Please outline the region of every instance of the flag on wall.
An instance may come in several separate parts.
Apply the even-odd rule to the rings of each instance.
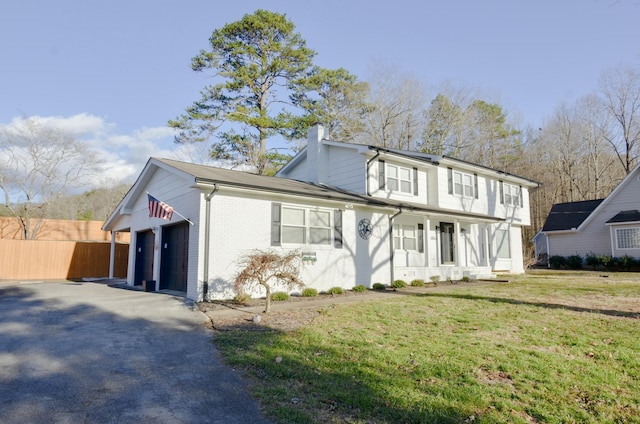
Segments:
[[[173,208],[165,203],[160,201],[154,197],[148,194],[148,199],[149,217],[155,217],[171,221],[174,210]]]

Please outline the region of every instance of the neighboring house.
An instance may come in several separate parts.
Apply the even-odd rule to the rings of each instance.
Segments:
[[[490,278],[497,272],[522,273],[523,267],[521,227],[530,225],[529,190],[539,184],[527,179],[452,158],[323,140],[324,128],[318,125],[310,129],[307,146],[274,177],[263,176],[163,159],[150,159],[136,182],[105,223],[104,230],[131,232],[131,242],[128,283],[135,286],[145,280],[157,280],[160,288],[185,291],[190,299],[234,297],[233,283],[239,257],[255,249],[300,249],[304,262],[302,278],[307,285],[322,291],[338,285],[348,289],[359,283],[369,287],[375,282],[389,283],[396,279],[413,280],[437,276],[441,279]],[[149,217],[147,192],[168,204],[183,216],[174,214],[169,221]]]
[[[640,165],[637,165],[627,176],[605,199],[557,204],[553,205],[543,227],[535,238],[536,242],[548,257],[578,255],[585,257],[590,254],[601,255],[609,255],[614,257],[631,256],[640,259]]]

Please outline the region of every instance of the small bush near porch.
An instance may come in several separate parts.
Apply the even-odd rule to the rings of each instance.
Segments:
[[[219,332],[214,340],[230,364],[244,368],[254,391],[269,417],[280,423],[422,423],[569,422],[592,423],[637,422],[640,415],[640,393],[637,389],[640,375],[640,274],[536,271],[508,282],[472,287],[463,285],[425,289],[422,293],[322,308],[311,322],[294,331],[248,331],[241,329]]]

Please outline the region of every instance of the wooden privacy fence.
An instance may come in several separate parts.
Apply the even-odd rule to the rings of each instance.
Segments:
[[[110,242],[56,241],[30,240],[6,240],[0,239],[0,279],[22,279],[26,280],[41,279],[75,279],[101,277],[109,277],[110,247]],[[126,278],[127,274],[128,252],[129,245],[124,243],[116,243],[114,275],[115,278]]]

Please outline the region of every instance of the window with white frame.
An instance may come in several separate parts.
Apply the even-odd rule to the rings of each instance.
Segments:
[[[522,196],[521,187],[505,183],[501,183],[502,189],[503,201],[505,205],[520,207],[522,206]]]
[[[391,191],[398,191],[402,193],[413,194],[413,188],[412,169],[395,165],[387,164],[387,173],[386,186]]]
[[[332,241],[331,211],[286,206],[282,206],[281,221],[281,243],[300,244],[330,245]]]
[[[448,169],[449,175],[449,193],[458,196],[470,198],[477,198],[477,175],[474,175],[456,171],[455,172],[450,168]]]
[[[617,249],[640,249],[640,227],[634,227],[630,228],[617,228],[616,233]]]
[[[494,236],[496,256],[499,259],[507,259],[511,258],[510,249],[510,245],[509,230],[496,230]]]
[[[415,226],[411,225],[394,224],[394,248],[400,250],[417,250],[417,231]]]

